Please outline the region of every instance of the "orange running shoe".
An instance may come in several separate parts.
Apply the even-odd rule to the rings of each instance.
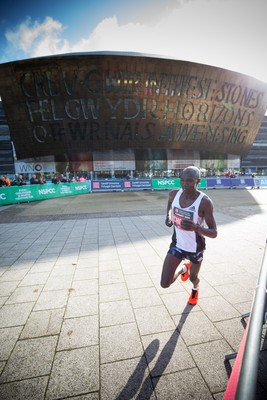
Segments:
[[[181,280],[184,282],[188,280],[189,276],[189,273],[188,272],[190,268],[190,261],[186,261],[185,263],[184,261],[184,267],[185,265],[187,269],[186,272],[182,273],[181,273],[180,277],[181,275]]]
[[[199,290],[195,290],[193,288],[190,296],[188,300],[188,304],[195,305],[197,304],[198,300],[198,298]]]

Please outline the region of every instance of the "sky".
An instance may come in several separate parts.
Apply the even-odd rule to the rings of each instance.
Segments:
[[[133,52],[194,62],[215,66],[246,74],[267,83],[267,0],[44,0],[25,0],[21,1],[1,0],[0,9],[0,63],[50,55],[87,52]]]

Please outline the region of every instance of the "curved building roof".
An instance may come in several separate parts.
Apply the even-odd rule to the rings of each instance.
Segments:
[[[37,58],[0,64],[0,92],[12,139],[19,159],[36,156],[59,155],[98,150],[133,148],[172,149],[190,149],[243,155],[247,153],[257,133],[267,108],[267,85],[251,77],[228,70],[201,64],[148,55],[129,53],[78,53]]]

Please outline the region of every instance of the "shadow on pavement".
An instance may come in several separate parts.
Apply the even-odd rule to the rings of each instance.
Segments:
[[[147,367],[155,357],[159,348],[160,343],[158,339],[154,339],[147,347],[144,352],[132,375],[130,377],[126,385],[116,399],[117,400],[125,400],[135,398],[140,400],[149,399],[154,391],[156,386],[169,363],[176,347],[182,328],[193,307],[187,304],[182,313],[179,323],[168,341],[162,350],[157,360],[155,365],[143,383],[139,393],[138,391],[143,379]],[[153,387],[151,381],[152,377],[153,379]],[[137,393],[139,394],[135,397],[134,397]],[[144,359],[144,358],[146,358],[146,363]]]

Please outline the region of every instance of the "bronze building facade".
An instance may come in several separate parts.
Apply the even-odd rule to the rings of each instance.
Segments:
[[[241,158],[241,166],[243,171],[247,174],[255,173],[257,175],[263,175],[267,176],[267,115],[265,115],[260,127],[260,128],[250,149],[246,156]]]
[[[257,134],[267,108],[267,88],[265,84],[251,77],[227,70],[205,65],[176,60],[136,54],[118,53],[83,53],[52,56],[12,62],[0,65],[0,93],[11,136],[18,160],[53,158],[59,172],[88,172],[92,174],[115,175],[121,173],[160,175],[174,173],[188,165],[196,165],[203,169],[212,171],[233,165],[238,167],[238,160],[247,154]]]

